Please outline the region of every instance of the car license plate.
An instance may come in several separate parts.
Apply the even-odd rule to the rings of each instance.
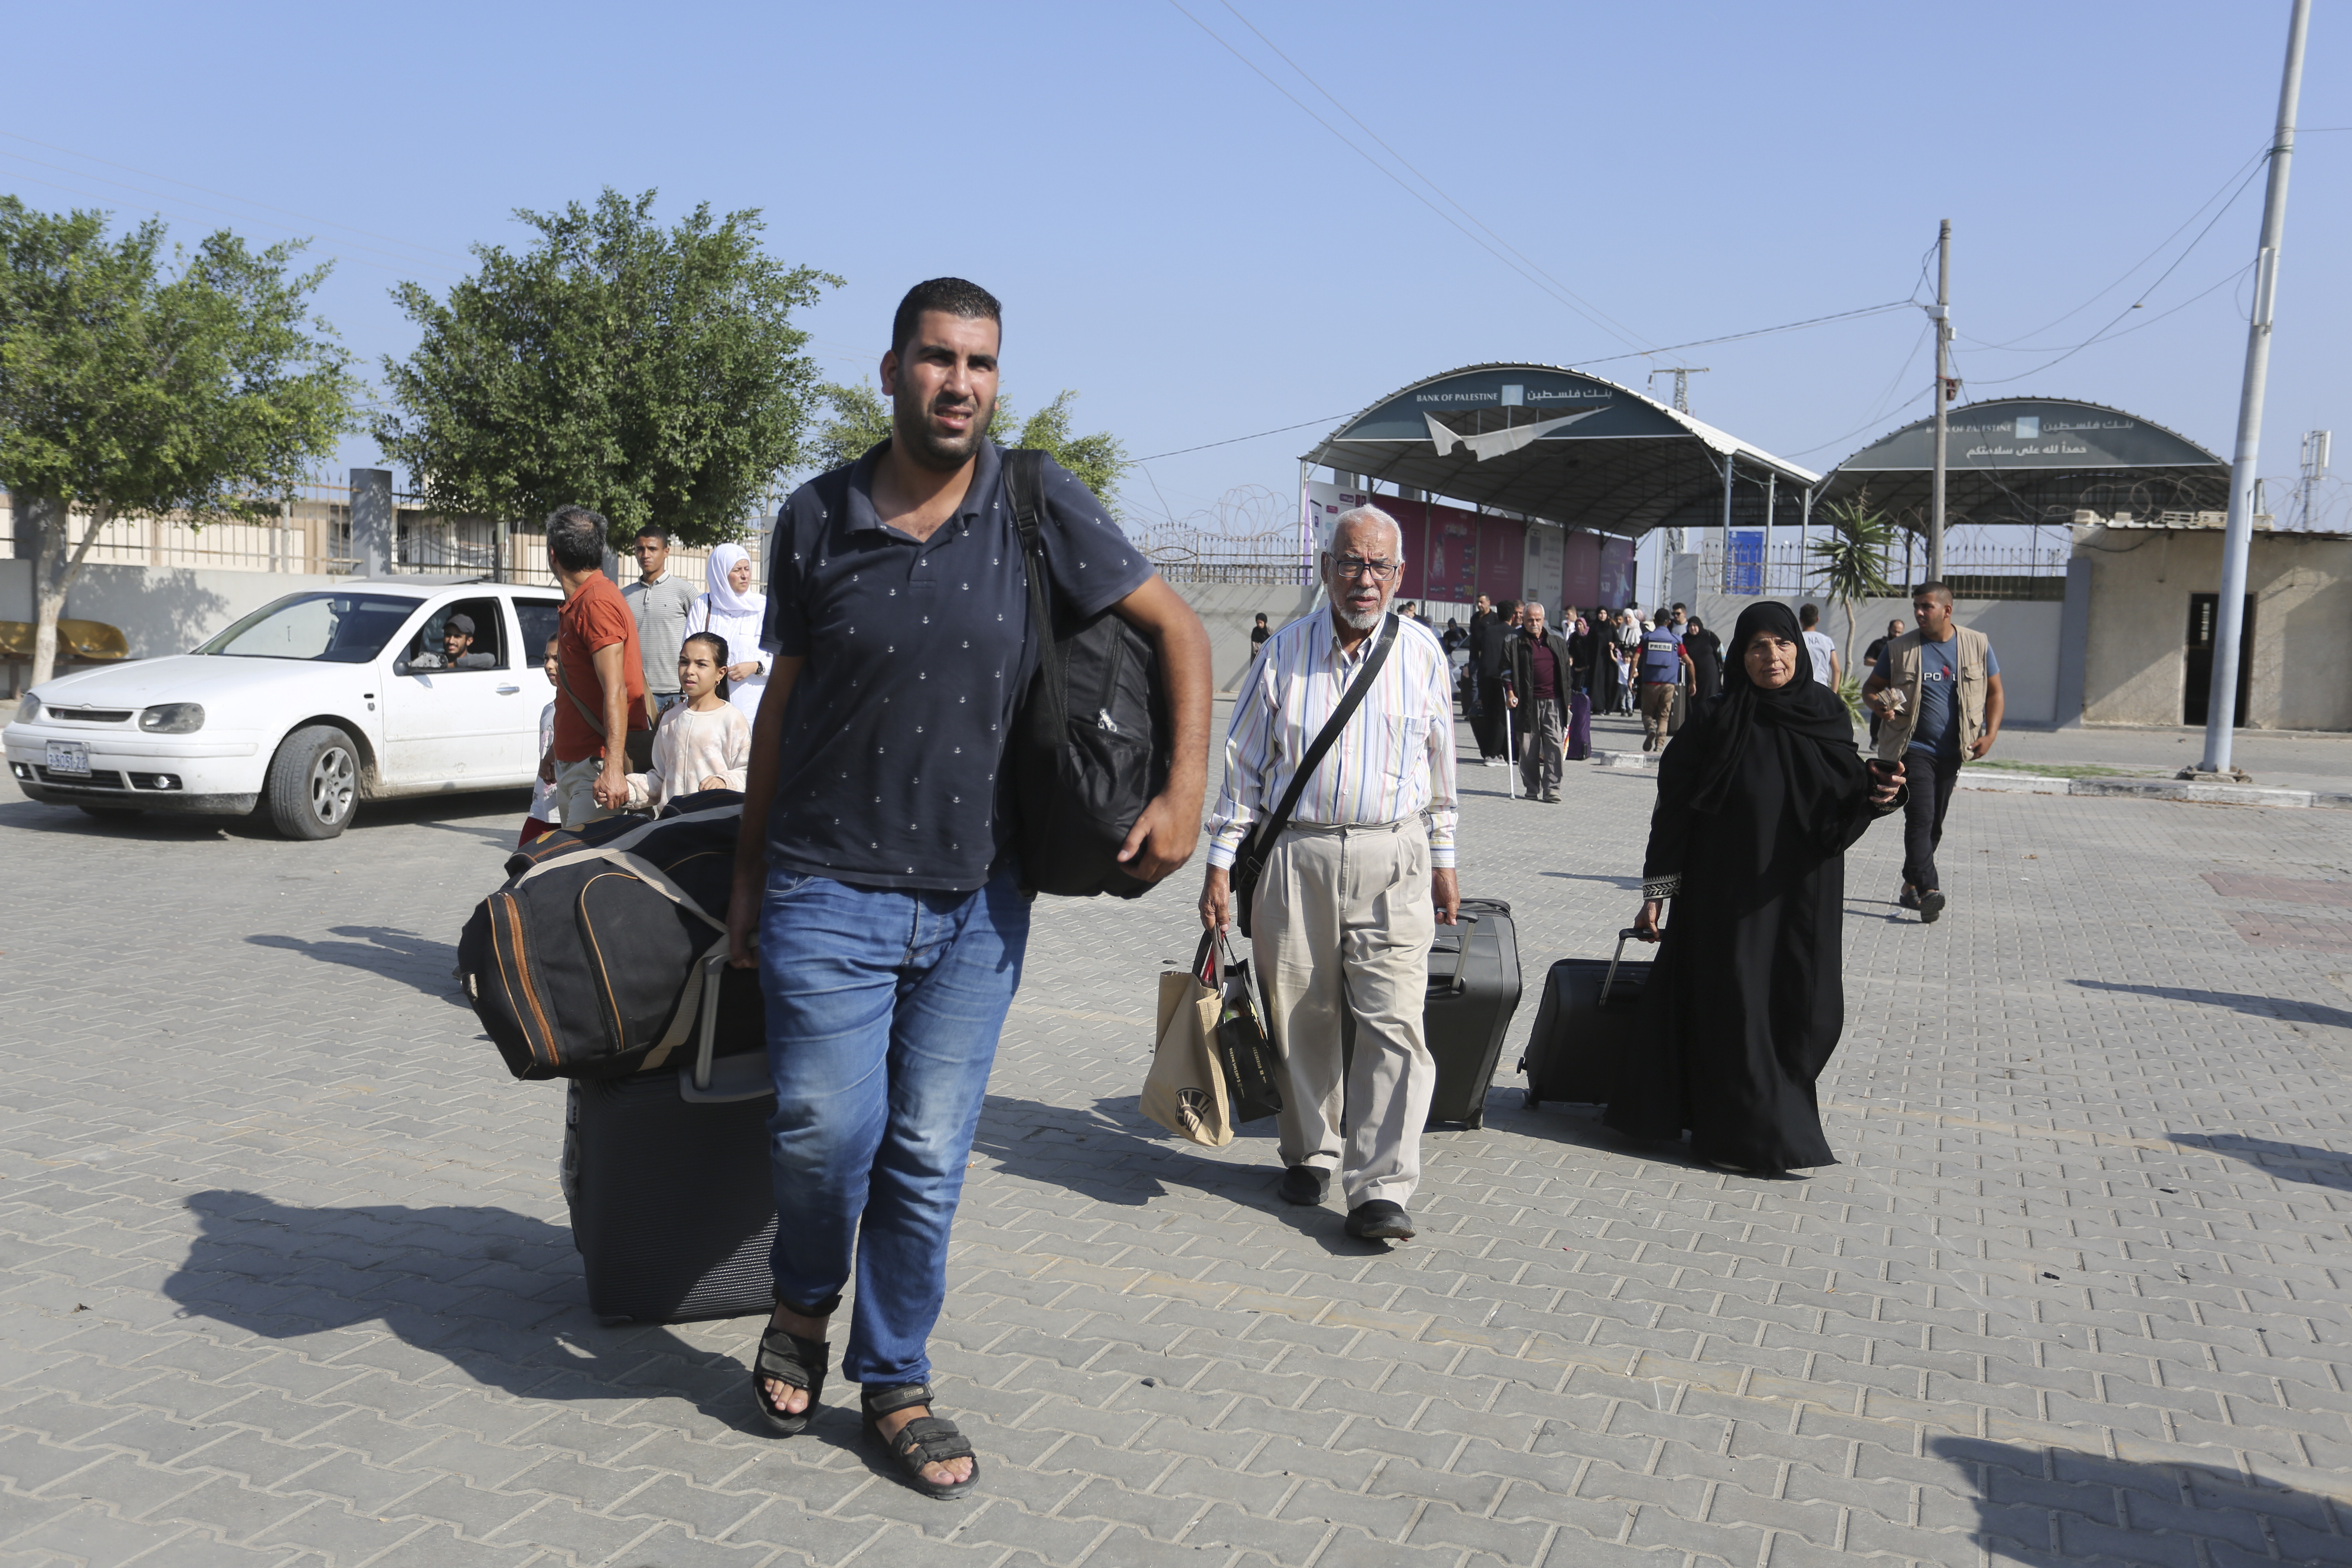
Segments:
[[[90,772],[87,742],[47,741],[46,744],[46,766],[50,773],[88,776]]]

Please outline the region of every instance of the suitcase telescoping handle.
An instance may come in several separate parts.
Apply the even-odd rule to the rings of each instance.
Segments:
[[[1604,1006],[1608,1005],[1614,977],[1622,959],[1623,948],[1627,941],[1634,939],[1639,934],[1636,928],[1627,927],[1621,930],[1611,964],[1606,973],[1600,995],[1600,1005]]]
[[[1429,986],[1431,993],[1444,995],[1459,995],[1466,993],[1465,973],[1470,934],[1466,928],[1478,921],[1477,915],[1465,911],[1457,910],[1455,930],[1459,932],[1455,943],[1456,959],[1451,979],[1442,982],[1433,980]]]
[[[697,1090],[709,1089],[715,1050],[715,1039],[723,971],[730,955],[728,944],[724,940],[700,963],[702,991],[699,1006],[698,1050],[692,1075],[692,1083]]]

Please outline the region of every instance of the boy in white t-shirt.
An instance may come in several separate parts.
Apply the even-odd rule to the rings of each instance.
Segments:
[[[1799,614],[1801,633],[1810,651],[1813,676],[1820,682],[1834,690],[1843,677],[1842,661],[1832,638],[1818,629],[1820,612],[1818,605],[1807,604],[1801,607]]]
[[[551,759],[556,703],[551,700],[543,709],[539,720],[541,764],[528,817],[521,830],[517,848],[523,848],[556,827],[560,809],[556,806]],[[558,639],[551,638],[545,649],[543,669],[551,686],[558,680]]]

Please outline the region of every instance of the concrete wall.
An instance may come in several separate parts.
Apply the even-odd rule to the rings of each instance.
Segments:
[[[1256,613],[1267,614],[1269,627],[1276,630],[1314,607],[1320,587],[1180,583],[1171,584],[1202,619],[1211,637],[1213,668],[1221,692],[1235,689],[1245,675],[1251,660],[1249,636]]]
[[[1961,599],[1955,604],[1955,620],[1988,636],[2000,667],[2005,703],[2004,721],[2042,728],[2058,722],[2058,679],[2064,605],[2057,602],[2017,602]],[[1841,653],[1854,658],[1896,618],[1909,624],[1912,611],[1907,598],[1863,601],[1854,607],[1853,646],[1848,649],[1844,612],[1816,598],[1780,596],[1793,610],[1807,602],[1822,604],[1822,630],[1838,644]],[[1729,656],[1729,637],[1740,612],[1757,599],[1703,589],[1679,596],[1724,640]]]
[[[2190,595],[2220,591],[2222,536],[2218,529],[2172,530],[2089,528],[2077,531],[2076,560],[2090,563],[2084,718],[2089,723],[2175,726],[2181,724]],[[2352,539],[2257,531],[2250,549],[2248,591],[2256,598],[2246,727],[2306,730],[2352,730]]]
[[[285,595],[350,584],[349,577],[231,570],[90,564],[85,567],[68,594],[64,617],[99,621],[122,629],[133,657],[149,658],[185,652],[246,614]],[[32,621],[37,616],[31,561],[20,559],[0,560],[0,619]]]

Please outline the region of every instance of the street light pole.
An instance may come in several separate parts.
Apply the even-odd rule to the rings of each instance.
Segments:
[[[1934,397],[1933,465],[1927,552],[1927,574],[1929,580],[1940,580],[1944,574],[1944,542],[1947,507],[1948,349],[1950,337],[1949,310],[1951,222],[1945,218],[1939,227],[1937,303],[1934,313],[1937,345]]]
[[[2253,297],[2226,524],[2204,751],[2198,773],[2231,774],[2238,675],[2243,652],[2242,639],[2259,446],[2288,180],[2310,0],[2294,0],[2255,269]]]

